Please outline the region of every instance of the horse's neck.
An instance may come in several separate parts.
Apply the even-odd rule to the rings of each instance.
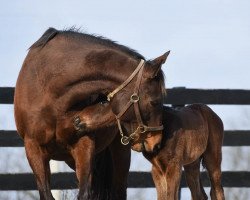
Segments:
[[[123,83],[133,72],[136,68],[138,64],[138,61],[131,59],[126,59],[126,62],[124,59],[124,62],[116,62],[110,65],[110,67],[106,68],[102,68],[99,72],[98,70],[99,75],[96,75],[101,77],[99,81],[101,83],[102,81],[101,87],[101,91],[102,89],[103,93],[112,91]]]

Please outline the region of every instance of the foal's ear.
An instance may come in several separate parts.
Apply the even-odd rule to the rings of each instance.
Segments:
[[[147,61],[149,63],[145,65],[145,70],[144,77],[148,78],[152,78],[156,77],[161,68],[162,64],[164,64],[167,58],[170,53],[170,51],[169,51],[164,54],[158,57],[153,60]]]

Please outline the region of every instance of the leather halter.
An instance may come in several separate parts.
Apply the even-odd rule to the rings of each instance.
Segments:
[[[145,61],[141,60],[139,64],[133,73],[119,86],[113,91],[107,95],[107,100],[110,101],[113,96],[130,83],[136,75],[137,74],[138,74],[135,86],[135,88],[132,95],[131,94],[130,99],[128,102],[122,110],[116,117],[117,122],[121,137],[121,142],[124,146],[125,145],[129,144],[130,140],[138,139],[140,136],[140,134],[145,134],[146,132],[153,131],[158,131],[163,130],[163,125],[154,127],[147,126],[144,124],[140,114],[139,103],[140,98],[139,95],[139,90],[143,72]],[[137,120],[138,126],[135,131],[128,136],[125,136],[122,129],[120,119],[132,105],[134,105],[134,109]]]

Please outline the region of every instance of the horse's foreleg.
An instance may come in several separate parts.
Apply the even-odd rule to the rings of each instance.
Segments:
[[[200,176],[200,159],[199,159],[194,162],[188,165],[184,166],[185,172],[186,181],[188,186],[189,186],[192,196],[192,200],[207,200],[208,198],[206,194],[202,185],[201,179]]]
[[[129,145],[125,146],[122,146],[120,142],[120,135],[118,134],[117,133],[116,137],[110,146],[111,153],[113,164],[113,169],[112,186],[113,192],[112,199],[117,200],[126,200],[127,194],[127,181],[129,170],[130,165],[131,153],[130,147]]]
[[[40,197],[41,200],[50,200],[54,199],[51,192],[50,183],[50,172],[49,159],[45,152],[42,148],[35,140],[27,138],[25,138],[24,141],[26,153],[29,163],[34,173],[36,179],[37,185],[39,191]]]
[[[87,136],[82,136],[77,142],[77,143],[72,146],[71,153],[75,161],[76,175],[79,182],[79,190],[78,199],[80,200],[84,200],[91,199],[91,194],[89,190],[91,183],[92,166],[92,162],[94,155],[94,151],[95,145],[93,139]]]

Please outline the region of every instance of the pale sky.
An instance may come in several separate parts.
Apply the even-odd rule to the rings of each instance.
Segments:
[[[135,1],[131,0],[120,2],[114,0],[100,1],[68,1],[62,0],[50,1],[46,0],[37,2],[30,0],[16,1],[1,1],[0,6],[1,31],[0,36],[0,86],[14,86],[19,71],[29,46],[39,38],[48,27],[53,27],[61,29],[75,25],[90,33],[95,33],[105,36],[137,50],[148,59],[156,57],[171,49],[169,59],[164,67],[168,87],[181,86],[196,88],[245,88],[250,89],[250,78],[249,80],[250,64],[250,5],[250,1],[216,0],[199,1],[195,0],[183,1],[171,1],[163,0],[159,1],[139,0]]]
[[[23,61],[30,45],[38,39],[49,26],[61,29],[73,26],[79,27],[84,31],[101,35],[133,48],[149,59],[154,58],[171,49],[171,53],[163,68],[166,76],[166,84],[167,88],[182,86],[190,88],[213,88],[250,89],[250,1],[244,0],[205,0],[201,1],[195,0],[183,1],[177,0],[173,1],[163,0],[158,1],[138,0],[117,1],[113,0],[99,1],[86,1],[46,0],[40,1],[24,0],[0,1],[0,87],[7,86],[14,86]],[[245,118],[238,123],[237,119],[242,115],[242,107],[225,107],[213,107],[222,118],[226,128],[238,128],[247,129],[250,125],[249,120]],[[13,106],[1,106],[0,123],[0,129],[15,129],[12,112]],[[151,168],[147,162],[141,169],[133,162],[130,169],[137,170],[147,170]],[[243,111],[250,116],[250,106],[245,106]],[[143,162],[141,155],[133,154],[133,158]],[[235,113],[236,117],[232,117],[231,113]]]

